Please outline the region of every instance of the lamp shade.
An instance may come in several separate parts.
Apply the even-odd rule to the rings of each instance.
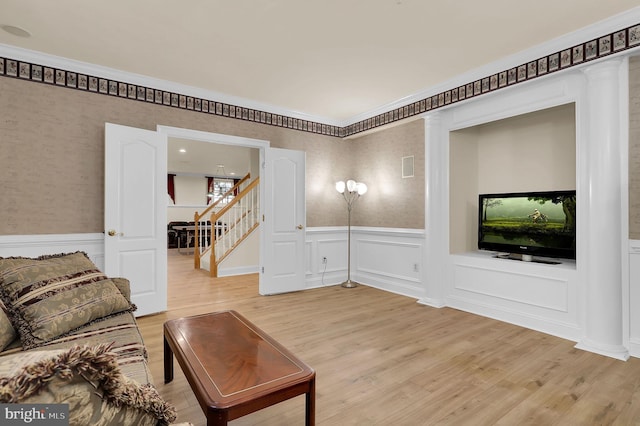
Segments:
[[[336,186],[335,184],[336,190],[340,193],[344,193],[346,185],[344,181],[343,181],[336,182]]]
[[[357,183],[357,191],[359,195],[364,195],[367,191],[368,189],[366,184],[359,182],[361,183]]]
[[[347,190],[350,192],[354,192],[356,190],[357,186],[357,182],[353,180],[348,180],[346,183]]]

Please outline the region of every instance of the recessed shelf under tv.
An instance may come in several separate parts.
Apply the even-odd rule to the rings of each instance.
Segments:
[[[544,275],[553,274],[553,271],[576,271],[576,259],[553,258],[549,258],[533,256],[532,261],[523,261],[521,255],[508,253],[496,252],[481,250],[477,250],[454,255],[457,259],[478,262],[487,265],[492,265],[498,269],[510,270],[514,272],[533,269],[548,272]]]
[[[498,253],[493,256],[500,259],[506,259],[526,262],[541,263],[541,264],[556,265],[562,264],[561,260],[547,258],[543,258],[530,255],[521,254],[513,253]]]

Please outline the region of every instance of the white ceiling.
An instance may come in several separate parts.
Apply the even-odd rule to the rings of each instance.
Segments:
[[[250,170],[251,162],[251,150],[257,148],[240,147],[232,145],[212,143],[178,138],[168,138],[168,172],[173,173],[203,176],[214,176],[221,177],[225,175],[236,178],[244,177]],[[179,152],[182,148],[186,152]]]
[[[640,5],[638,0],[333,0],[108,0],[0,0],[0,25],[14,25],[28,30],[32,36],[25,39],[0,30],[0,43],[19,47],[208,90],[220,95],[220,101],[241,105],[246,101],[277,108],[328,123],[342,123],[443,83],[454,77],[592,24]]]

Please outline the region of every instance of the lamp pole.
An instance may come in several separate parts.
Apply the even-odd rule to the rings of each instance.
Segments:
[[[349,288],[357,287],[358,283],[351,280],[350,276],[351,264],[350,258],[351,246],[351,214],[352,208],[356,200],[362,195],[367,192],[367,186],[363,183],[359,183],[349,179],[347,182],[341,181],[336,183],[336,190],[342,194],[347,204],[348,214],[348,273],[347,280],[341,284],[342,287]]]
[[[346,281],[342,283],[342,287],[349,288],[357,287],[357,283],[352,281],[350,277],[351,261],[350,262],[351,242],[351,217],[352,203],[356,198],[351,201],[347,200],[348,210],[348,276]],[[346,195],[345,198],[346,200]]]

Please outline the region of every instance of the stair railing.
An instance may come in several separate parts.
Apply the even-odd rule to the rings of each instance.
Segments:
[[[194,214],[194,269],[200,269],[201,257],[204,252],[208,250],[218,231],[214,221],[209,222],[205,219],[207,215],[211,214],[218,205],[229,196],[242,193],[242,188],[250,178],[250,173],[248,173],[242,178],[236,184],[211,204],[201,213],[196,211]]]
[[[259,214],[260,210],[259,201],[259,176],[248,185],[225,206],[219,211],[211,214],[211,222],[212,226],[215,230],[209,252],[210,270],[211,277],[217,277],[219,264],[225,258],[243,241],[247,238],[252,231],[258,227],[259,223]]]

